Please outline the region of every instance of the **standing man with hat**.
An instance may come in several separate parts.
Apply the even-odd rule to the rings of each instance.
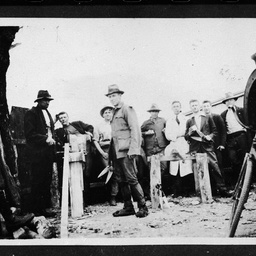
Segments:
[[[158,116],[160,111],[162,111],[158,108],[157,104],[153,103],[148,111],[150,113],[150,117],[148,120],[144,121],[141,127],[141,131],[143,136],[144,142],[144,146],[145,152],[147,157],[156,154],[161,153],[159,154],[164,154],[165,147],[169,144],[165,136],[164,132],[166,124],[166,120],[163,118]],[[163,175],[165,172],[167,168],[167,162],[161,161],[161,174]]]
[[[227,106],[227,110],[221,113],[223,119],[226,127],[227,133],[227,147],[228,153],[231,163],[233,174],[232,178],[234,178],[232,185],[235,185],[245,156],[246,152],[249,152],[250,148],[251,139],[245,128],[239,122],[245,123],[244,109],[236,106],[235,103],[238,98],[232,94],[234,93],[228,92],[225,96],[224,100],[222,102]]]
[[[115,217],[131,215],[135,215],[134,207],[131,199],[131,195],[135,201],[137,201],[139,210],[136,214],[136,217],[146,217],[148,214],[148,210],[142,189],[137,177],[136,156],[140,155],[141,141],[141,134],[136,113],[132,106],[128,106],[122,102],[121,98],[124,91],[121,91],[117,85],[113,84],[108,87],[108,92],[106,95],[114,107],[113,116],[111,123],[112,134],[111,145],[111,157],[114,163],[114,170],[120,174],[120,184],[122,196],[124,201],[124,205],[123,209],[117,211],[112,215]]]
[[[36,100],[37,106],[33,107],[25,113],[24,122],[24,128],[26,140],[26,151],[28,159],[31,164],[31,199],[30,206],[35,215],[43,215],[46,217],[50,217],[54,215],[54,212],[48,210],[51,206],[51,198],[50,187],[52,179],[53,162],[55,157],[54,152],[55,139],[54,138],[54,123],[51,115],[48,110],[49,104],[53,99],[47,90],[40,90]]]
[[[104,167],[107,167],[109,163],[109,152],[111,137],[111,126],[110,121],[112,120],[113,114],[113,107],[111,106],[105,106],[101,109],[100,114],[104,120],[99,125],[95,127],[94,132],[94,139],[93,137],[94,144],[98,151],[99,152],[101,161]],[[118,183],[116,174],[113,173],[112,177],[111,178],[111,188],[110,194],[111,192],[111,197],[109,202],[111,206],[116,206],[116,197],[118,193]]]

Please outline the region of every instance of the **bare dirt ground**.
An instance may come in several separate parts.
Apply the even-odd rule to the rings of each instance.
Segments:
[[[112,213],[124,206],[120,201],[116,207],[110,206],[108,203],[91,205],[85,209],[84,214],[81,218],[74,219],[70,217],[68,227],[68,238],[126,238],[169,237],[203,237],[207,238],[216,237],[227,237],[232,203],[233,202],[231,198],[214,197],[213,203],[207,204],[202,204],[198,197],[184,197],[177,198],[167,197],[171,209],[157,210],[152,209],[150,200],[146,202],[149,209],[149,215],[144,218],[136,218],[135,216],[117,217],[113,217]],[[236,237],[256,237],[256,190],[254,189],[250,194],[249,198],[246,204],[236,232]],[[56,227],[57,231],[57,236],[60,237],[60,211],[57,218],[51,220]]]

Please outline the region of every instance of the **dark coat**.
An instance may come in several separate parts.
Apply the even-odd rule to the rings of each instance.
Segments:
[[[208,151],[212,151],[214,150],[214,146],[212,142],[204,141],[201,142],[193,139],[192,140],[191,136],[199,137],[198,136],[196,132],[194,132],[190,135],[188,134],[190,126],[196,125],[194,117],[188,119],[186,125],[185,139],[189,142],[190,148],[190,152],[200,152],[200,153]],[[214,122],[212,117],[208,115],[209,116],[202,116],[201,123],[200,131],[205,135],[209,135],[213,141],[217,134],[217,130]]]
[[[165,149],[165,148],[168,144],[168,142],[165,136],[163,131],[166,125],[166,121],[165,119],[161,117],[157,117],[156,122],[154,122],[150,119],[146,120],[142,125],[141,127],[141,131],[143,136],[144,142],[144,146],[146,153],[151,151],[154,147],[156,145],[155,142],[157,142],[157,144],[161,149]],[[155,133],[151,135],[147,135],[144,133],[148,131],[149,130],[153,130]]]
[[[224,146],[225,148],[227,134],[226,131],[226,127],[223,118],[218,114],[213,114],[211,115],[216,126],[217,130],[217,134],[215,138],[214,139],[214,144],[216,150],[219,146]]]
[[[56,140],[58,147],[61,151],[64,144],[68,142],[68,134],[66,133],[64,128],[63,127],[55,130]],[[93,129],[94,129],[92,125],[86,124],[81,121],[75,121],[70,123],[80,134],[85,134],[85,132],[89,132],[93,134]]]
[[[36,106],[26,112],[24,119],[24,129],[26,141],[26,152],[29,162],[39,162],[44,159],[46,160],[53,161],[54,157],[54,146],[50,146],[46,143],[47,137],[47,128],[45,119],[41,107]],[[51,116],[49,112],[47,111],[49,115],[51,126],[51,130],[54,139],[54,124]]]

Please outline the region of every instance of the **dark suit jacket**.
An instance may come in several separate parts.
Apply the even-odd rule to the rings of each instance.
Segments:
[[[195,125],[195,120],[193,116],[192,118],[188,119],[186,125],[185,139],[189,142],[190,148],[190,152],[195,152],[202,153],[206,151],[213,151],[214,147],[212,142],[204,141],[200,142],[195,140],[191,138],[192,136],[199,137],[196,132],[193,132],[190,136],[188,133],[190,127],[194,125]],[[201,125],[200,130],[204,135],[208,135],[214,140],[217,134],[217,130],[214,122],[212,117],[210,116],[201,116]]]
[[[29,162],[38,162],[43,159],[47,160],[52,161],[54,156],[54,146],[50,146],[46,143],[47,137],[47,128],[44,116],[41,108],[37,106],[27,111],[24,117],[24,129],[26,141],[26,152]],[[51,130],[54,139],[54,124],[51,116],[49,112],[47,111],[49,115],[51,126]]]
[[[220,147],[220,145],[225,147],[226,142],[226,138],[227,134],[226,131],[226,127],[223,119],[220,115],[216,114],[213,114],[211,115],[216,126],[217,130],[217,134],[215,138],[214,139],[214,145],[216,150],[219,145]]]

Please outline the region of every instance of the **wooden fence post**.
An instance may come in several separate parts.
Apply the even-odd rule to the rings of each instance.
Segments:
[[[197,172],[200,190],[201,197],[202,203],[211,203],[213,199],[212,198],[211,186],[210,181],[208,165],[207,154],[205,153],[197,153],[196,156],[196,163],[197,167],[196,172]]]
[[[155,209],[163,209],[162,189],[161,180],[160,160],[160,157],[157,153],[156,155],[152,155],[150,158],[151,167],[150,170],[150,186],[151,196],[152,208]]]
[[[69,145],[67,142],[64,147],[64,155],[63,174],[62,194],[61,213],[61,229],[60,234],[61,238],[67,238],[68,236],[68,228],[67,230],[68,222],[68,187],[69,171],[70,173],[69,166]]]

